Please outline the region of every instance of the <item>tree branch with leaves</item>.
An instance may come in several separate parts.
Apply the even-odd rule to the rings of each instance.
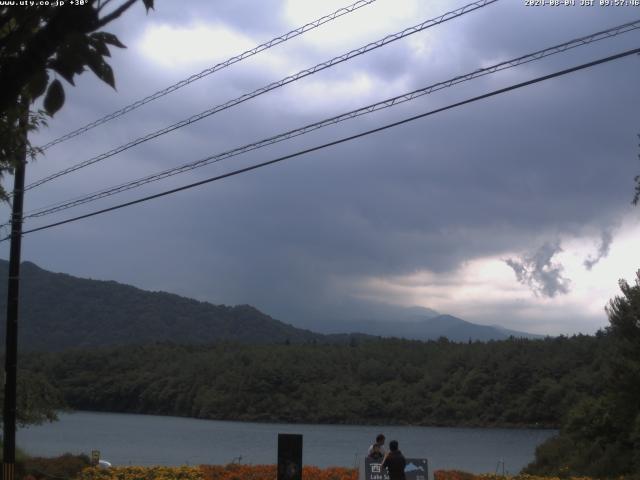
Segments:
[[[106,59],[111,56],[109,47],[126,48],[116,36],[101,29],[118,18],[135,4],[138,0],[113,1],[87,0],[84,5],[71,8],[33,6],[29,7],[6,6],[0,7],[0,105],[0,178],[4,172],[12,171],[15,152],[20,150],[21,136],[16,134],[21,113],[20,99],[26,99],[31,106],[44,95],[43,109],[29,112],[29,130],[34,130],[46,124],[47,117],[53,117],[65,103],[65,92],[62,79],[74,86],[74,77],[89,69],[104,82],[115,89],[115,76]],[[154,0],[140,0],[147,10],[152,9]],[[27,149],[31,158],[40,153],[29,144]],[[0,199],[8,199],[4,190],[0,185]]]

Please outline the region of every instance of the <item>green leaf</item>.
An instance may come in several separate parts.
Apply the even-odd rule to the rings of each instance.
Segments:
[[[123,44],[122,44],[118,38],[114,35],[110,33],[106,32],[98,32],[93,34],[92,33],[92,37],[107,44],[115,46],[119,48],[128,48]]]
[[[46,69],[42,69],[35,74],[27,85],[27,92],[32,101],[41,96],[45,92],[48,82],[49,76]]]
[[[87,49],[84,53],[82,60],[82,62],[87,64],[92,71],[98,76],[101,69],[101,65],[104,61],[102,57],[98,51],[90,49]]]
[[[50,61],[48,67],[51,68],[58,73],[68,82],[72,85],[74,85],[73,77],[77,74],[81,74],[84,70],[83,63],[70,55],[62,53],[59,53],[57,57]]]
[[[50,61],[49,66],[57,72],[70,83],[74,85],[73,77],[84,72],[85,66],[88,62],[87,58],[95,51],[90,48],[88,36],[76,32],[68,35],[65,43],[58,51],[55,58]]]
[[[56,112],[63,106],[65,99],[64,89],[61,83],[57,78],[49,85],[44,101],[44,107],[46,111],[49,115],[53,117]]]
[[[16,19],[14,18],[10,18],[0,29],[0,40],[4,41],[5,38],[9,36],[12,31],[16,28]],[[2,15],[4,17],[8,15],[8,12],[3,12]]]
[[[115,80],[113,71],[111,67],[107,63],[103,61],[103,67],[102,75],[99,77],[113,88],[115,89]]]
[[[100,55],[96,51],[96,55],[88,58],[88,64],[92,71],[103,81],[108,84],[115,89],[115,80],[112,68],[108,65]]]
[[[111,55],[109,49],[104,41],[97,39],[96,39],[92,37],[90,40],[92,46],[99,54],[103,56],[110,57]]]
[[[73,78],[75,71],[69,67],[69,65],[63,63],[58,61],[53,61],[55,62],[51,62],[50,67],[64,78],[68,82],[72,85],[75,85]]]

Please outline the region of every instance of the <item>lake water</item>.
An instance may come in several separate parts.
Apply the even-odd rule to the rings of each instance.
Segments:
[[[378,433],[384,433],[388,440],[397,439],[405,456],[429,458],[430,470],[455,468],[477,473],[495,472],[499,461],[504,461],[505,472],[516,473],[533,459],[535,447],[554,434],[554,430],[444,428],[434,427],[316,425],[298,424],[274,424],[214,421],[175,417],[87,412],[61,413],[59,422],[20,429],[17,434],[17,445],[32,455],[54,456],[67,452],[88,454],[93,450],[99,450],[102,458],[116,465],[177,465],[226,464],[238,459],[244,464],[275,464],[277,460],[277,433],[297,433],[303,435],[303,463],[322,467],[333,466],[353,467],[360,461]]]

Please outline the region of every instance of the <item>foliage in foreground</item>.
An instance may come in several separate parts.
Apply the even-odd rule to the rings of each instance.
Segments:
[[[197,467],[118,467],[107,470],[95,468],[87,468],[78,476],[78,480],[273,480],[276,476],[276,465],[243,465],[231,464],[226,466],[210,465],[204,465]],[[433,472],[433,480],[558,480],[558,477],[548,477],[523,474],[512,476],[504,476],[493,474],[475,474],[454,470],[437,470]],[[358,480],[358,470],[353,468],[344,468],[338,467],[320,468],[312,466],[304,466],[302,478],[306,480]],[[569,477],[568,480],[594,480],[589,477]],[[626,477],[621,477],[617,480],[625,480]]]
[[[51,384],[44,375],[31,372],[20,369],[17,376],[17,421],[18,425],[23,426],[31,424],[40,424],[57,420],[57,411],[64,409],[65,404],[60,390]],[[4,389],[0,389],[0,405],[4,403]],[[4,386],[4,372],[0,372],[0,381]],[[0,417],[0,426],[3,420]],[[3,355],[0,359],[4,361]]]
[[[225,466],[211,465],[204,465],[197,467],[118,467],[108,469],[90,468],[86,469],[78,476],[78,480],[273,480],[276,476],[276,465],[246,465],[230,464]],[[358,480],[358,470],[349,468],[331,467],[322,469],[314,466],[304,466],[302,476],[304,480]]]
[[[629,476],[640,478],[640,271],[638,271],[635,286],[630,286],[625,280],[619,283],[623,295],[612,300],[607,308],[610,324],[606,332],[608,338],[603,362],[604,380],[598,388],[602,393],[594,398],[583,398],[566,416],[559,435],[540,445],[536,451],[536,460],[524,470],[529,473],[566,476],[579,474],[602,478]]]
[[[127,467],[114,467],[106,469],[95,467],[90,467],[85,469],[78,475],[77,480],[205,480],[203,473],[200,467],[194,467],[182,466],[178,467],[160,466],[147,467],[135,466],[129,466]]]
[[[433,472],[434,480],[559,480],[559,477],[550,477],[521,474],[513,476],[506,476],[494,474],[475,474],[467,472],[455,470],[437,470]],[[567,480],[593,480],[589,477],[568,477]],[[623,480],[622,478],[617,480]]]

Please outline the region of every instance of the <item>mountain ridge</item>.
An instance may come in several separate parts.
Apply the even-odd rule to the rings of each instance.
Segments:
[[[370,335],[383,336],[391,336],[419,340],[433,340],[443,337],[455,342],[501,340],[512,337],[536,339],[545,337],[543,336],[508,329],[495,325],[490,326],[475,324],[449,314],[438,314],[434,316],[425,316],[411,320],[404,319],[387,322],[376,319],[359,319],[325,322],[321,332],[344,333],[359,331]]]
[[[165,292],[151,292],[113,281],[83,279],[63,273],[52,273],[30,262],[24,262],[21,267],[21,298],[19,338],[21,345],[30,350],[59,350],[75,347],[80,348],[101,346],[138,344],[168,341],[199,344],[221,341],[233,341],[249,343],[308,342],[323,340],[323,336],[307,330],[297,328],[274,319],[249,305],[232,306],[211,304]],[[8,262],[0,260],[0,288],[6,288]],[[6,298],[0,296],[0,309],[6,310]]]
[[[360,339],[388,336],[422,340],[436,339],[443,336],[452,341],[486,340],[500,340],[512,336],[497,328],[477,325],[458,318],[420,307],[407,307],[407,313],[425,320],[416,322],[400,321],[364,320],[359,322],[323,321],[321,333],[280,321],[250,305],[217,305],[161,291],[149,291],[110,280],[97,280],[81,278],[64,273],[50,272],[26,260],[21,266],[21,297],[19,339],[21,348],[28,350],[50,350],[153,343],[167,341],[185,344],[203,344],[220,342],[259,343],[345,343]],[[6,290],[8,262],[0,259],[0,289]],[[6,313],[6,298],[0,295],[0,312]],[[4,329],[0,329],[0,339],[4,337]],[[524,333],[514,336],[533,337]]]

